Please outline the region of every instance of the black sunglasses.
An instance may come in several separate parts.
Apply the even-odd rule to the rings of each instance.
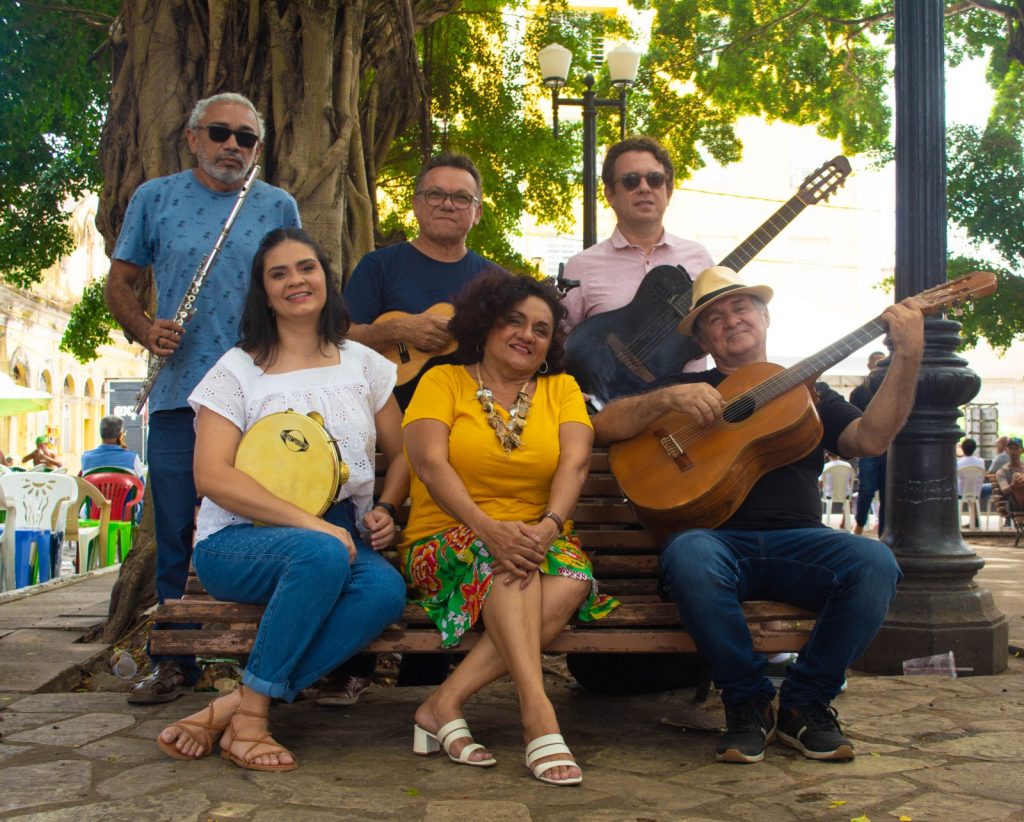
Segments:
[[[235,130],[219,125],[201,125],[196,128],[207,130],[209,138],[216,143],[224,143],[233,135],[239,147],[247,149],[253,148],[259,141],[258,135],[252,132]]]
[[[651,171],[644,174],[634,172],[630,172],[614,179],[615,183],[621,182],[624,188],[628,191],[633,191],[639,187],[641,180],[645,180],[651,189],[658,189],[666,183],[667,177],[663,172],[657,171]]]

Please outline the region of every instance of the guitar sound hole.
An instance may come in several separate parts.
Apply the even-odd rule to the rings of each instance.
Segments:
[[[753,397],[747,395],[738,397],[727,405],[723,414],[723,418],[726,422],[733,423],[742,422],[752,415],[756,408],[756,403]]]

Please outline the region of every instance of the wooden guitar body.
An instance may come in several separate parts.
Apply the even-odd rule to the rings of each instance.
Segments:
[[[664,265],[653,268],[642,281],[632,301],[624,307],[586,318],[566,338],[566,369],[578,382],[582,390],[604,404],[615,398],[647,391],[656,378],[680,371],[685,362],[703,356],[692,338],[678,334],[675,326],[689,310],[692,298],[692,281],[683,267]]]
[[[732,420],[724,419],[710,426],[700,426],[688,415],[672,411],[654,420],[638,437],[610,446],[609,455],[611,469],[644,525],[662,537],[675,531],[696,528],[715,528],[732,516],[761,476],[808,454],[820,442],[822,428],[811,389],[802,382],[766,404],[736,402]],[[738,398],[784,369],[769,362],[747,366],[726,378],[717,388],[727,403]]]
[[[886,325],[880,315],[822,350],[786,369],[768,362],[749,365],[728,376],[717,388],[726,403],[721,418],[709,426],[698,426],[689,415],[676,412],[665,413],[632,438],[609,447],[610,468],[644,525],[660,536],[690,528],[715,528],[733,515],[761,476],[811,453],[821,439],[822,429],[812,384],[825,371],[885,332]],[[912,298],[925,314],[997,291],[997,277],[989,272],[974,272],[923,291]]]
[[[432,352],[425,352],[405,342],[401,342],[381,353],[398,367],[396,385],[403,385],[417,376],[426,366],[431,359],[453,353],[458,347],[453,338],[443,349]],[[450,319],[454,314],[454,307],[449,303],[437,303],[423,312]],[[413,315],[400,311],[390,311],[382,314],[373,322],[375,324],[394,319],[406,318]]]

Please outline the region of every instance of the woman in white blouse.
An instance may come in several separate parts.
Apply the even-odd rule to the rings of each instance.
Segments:
[[[199,513],[193,564],[207,591],[216,598],[267,605],[239,688],[198,713],[170,725],[159,736],[158,745],[174,758],[191,759],[210,755],[219,744],[221,756],[246,769],[279,771],[297,768],[296,758],[269,735],[266,718],[272,697],[288,701],[363,647],[400,616],[406,598],[403,578],[376,551],[390,545],[395,535],[394,511],[408,495],[408,471],[402,453],[401,414],[391,394],[396,378],[395,366],[374,351],[344,337],[349,325],[338,279],[314,241],[298,228],[276,229],[264,238],[254,260],[238,346],[228,351],[198,385],[189,399],[197,414],[196,487],[204,499]],[[233,465],[241,437],[256,421],[269,414],[290,409],[300,413],[319,412],[351,472],[332,507],[320,519],[276,495]],[[390,463],[378,503],[373,504],[374,453],[378,446]]]

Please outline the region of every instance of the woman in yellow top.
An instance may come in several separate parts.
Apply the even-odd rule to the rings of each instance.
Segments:
[[[553,287],[497,270],[477,277],[458,298],[451,326],[462,365],[435,366],[421,380],[404,418],[405,447],[412,468],[411,513],[400,550],[407,582],[441,632],[443,645],[451,648],[482,615],[486,631],[455,671],[416,711],[414,753],[428,754],[443,746],[450,758],[463,765],[492,766],[497,760],[471,737],[463,716],[463,704],[475,691],[508,672],[518,687],[529,766],[537,779],[556,785],[578,784],[583,776],[561,737],[554,709],[542,686],[541,651],[578,611],[580,619],[601,618],[619,603],[597,595],[591,564],[567,521],[589,469],[593,433],[579,387],[564,370],[564,335],[558,331],[565,312]]]

